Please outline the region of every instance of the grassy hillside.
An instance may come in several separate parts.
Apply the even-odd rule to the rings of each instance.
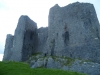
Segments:
[[[28,66],[29,65],[21,62],[0,62],[0,75],[84,75],[86,74],[82,74],[75,72],[65,71],[61,70],[49,69],[40,68],[32,69]]]

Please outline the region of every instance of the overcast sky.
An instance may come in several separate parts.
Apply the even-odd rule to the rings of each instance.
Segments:
[[[14,34],[14,31],[17,25],[18,20],[21,15],[28,15],[31,19],[37,23],[38,27],[44,27],[48,26],[48,19],[49,9],[56,4],[57,4],[62,7],[63,6],[65,6],[69,4],[77,1],[82,2],[86,2],[94,4],[96,11],[99,21],[100,21],[100,0],[0,0],[0,54],[2,54],[3,54],[4,50],[6,35],[9,34]],[[1,55],[0,56],[0,58],[2,58]]]

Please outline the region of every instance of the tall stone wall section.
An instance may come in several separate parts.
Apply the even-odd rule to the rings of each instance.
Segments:
[[[99,56],[100,50],[100,43],[99,45],[100,40],[99,39],[100,37],[99,32],[100,34],[99,24],[95,10],[93,5],[88,3],[83,3],[75,2],[77,3],[69,4],[69,5],[64,7],[60,7],[56,4],[55,6],[50,9],[49,16],[49,20],[48,35],[47,44],[46,48],[47,52],[49,55],[60,56],[66,56],[74,58],[76,58],[89,59],[93,61],[99,61],[100,59],[99,60],[100,54]],[[96,57],[97,59],[97,60],[95,59]]]
[[[37,24],[28,17],[26,15],[26,19],[25,23],[26,21],[25,28],[25,29],[23,41],[23,45],[22,54],[23,52],[22,60],[25,60],[29,58],[31,54],[33,54],[35,51],[37,47],[37,43],[38,39],[36,38],[38,38],[37,31]]]
[[[5,51],[4,56],[4,60],[5,58],[5,54],[7,53],[8,49],[7,45],[11,45],[12,47],[13,48],[9,48],[9,52],[11,52],[10,58],[6,60],[17,61],[24,61],[29,58],[30,55],[35,52],[37,43],[37,26],[35,22],[31,20],[28,16],[21,16],[19,19],[17,27],[15,31],[14,38],[13,39],[13,43],[6,43]],[[8,37],[7,41],[11,40],[9,38]]]
[[[4,56],[3,60],[16,61],[24,61],[28,59],[32,54],[37,53],[41,53],[45,54],[46,57],[47,55],[54,56],[61,56],[75,58],[83,59],[87,60],[91,60],[91,61],[100,63],[100,27],[96,14],[95,10],[93,5],[88,3],[81,3],[77,2],[68,5],[64,7],[60,7],[60,6],[56,4],[55,6],[50,9],[48,23],[49,21],[49,26],[45,28],[41,28],[37,29],[37,24],[33,21],[27,16],[21,16],[19,19],[18,23],[14,36],[10,35],[11,34],[7,35]]]
[[[35,53],[45,53],[45,49],[46,43],[48,36],[48,27],[42,27],[37,30],[38,36],[38,41],[37,44],[38,42],[37,48]]]
[[[7,34],[6,42],[5,47],[3,60],[5,61],[10,60],[12,54],[12,50],[11,49],[13,46],[13,40],[14,36],[10,34]]]

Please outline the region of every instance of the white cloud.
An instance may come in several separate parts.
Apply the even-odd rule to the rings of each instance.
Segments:
[[[0,54],[0,61],[2,61],[3,55],[4,54]]]

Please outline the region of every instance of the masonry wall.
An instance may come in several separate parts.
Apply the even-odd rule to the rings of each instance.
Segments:
[[[5,47],[3,59],[5,61],[10,60],[12,54],[12,50],[11,49],[13,46],[13,40],[14,36],[10,34],[7,34]]]
[[[48,50],[48,54],[50,55],[59,56],[65,56],[75,58],[89,59],[94,61],[96,60],[91,58],[96,57],[94,58],[99,57],[98,52],[100,48],[99,41],[100,41],[99,38],[100,37],[99,34],[99,24],[95,10],[93,5],[88,3],[83,3],[75,2],[77,3],[73,3],[68,5],[64,7],[61,7],[58,5],[57,4],[50,9],[49,16],[49,21],[48,34],[47,45],[46,49]],[[96,53],[94,54],[92,53]],[[96,54],[97,53],[97,56]]]
[[[10,39],[10,38],[7,37],[7,41],[9,41],[10,40],[11,42],[11,43],[9,42],[10,43],[6,43],[4,57],[5,60],[7,56],[8,57],[9,57],[9,59],[7,58],[8,61],[24,61],[28,59],[31,54],[35,52],[36,48],[35,48],[37,44],[36,45],[37,41],[37,26],[35,22],[31,20],[28,16],[24,16],[22,15],[19,19],[18,24],[15,30],[15,33],[13,39],[13,44],[12,42]],[[8,52],[8,50],[11,54],[12,55],[8,54],[6,57],[6,55]],[[8,46],[9,46],[11,45],[11,46],[9,49]]]
[[[21,16],[19,19],[18,23],[14,36],[9,35],[8,37],[7,35],[6,46],[5,44],[4,60],[15,61],[24,61],[28,59],[32,54],[38,53],[42,53],[46,55],[55,56],[60,56],[83,59],[88,60],[90,60],[94,62],[99,62],[100,64],[100,28],[96,13],[93,5],[89,3],[81,3],[77,2],[68,5],[64,7],[61,7],[58,5],[57,4],[51,8],[49,13],[48,20],[49,23],[47,28],[41,28],[37,29],[37,24],[33,21],[27,16]]]

